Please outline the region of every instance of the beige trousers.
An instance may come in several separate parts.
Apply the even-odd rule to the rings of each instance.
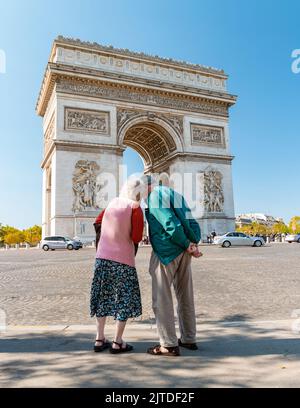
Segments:
[[[155,253],[152,251],[149,268],[149,271],[152,278],[152,306],[155,315],[160,344],[165,347],[173,347],[178,345],[178,340],[176,334],[173,301],[171,288],[173,283],[178,305],[177,309],[181,339],[183,343],[196,343],[196,323],[194,301],[192,276],[191,265],[191,255],[186,252],[181,253],[177,258],[167,265],[163,265],[159,260]]]

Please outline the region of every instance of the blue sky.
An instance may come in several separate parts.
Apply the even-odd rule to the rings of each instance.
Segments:
[[[236,212],[265,212],[282,217],[287,221],[295,214],[300,215],[299,155],[300,149],[299,126],[300,76],[291,72],[291,52],[300,47],[300,1],[242,0],[110,0],[50,0],[0,0],[0,48],[6,52],[6,74],[0,74],[0,222],[23,228],[41,222],[41,190],[42,176],[40,165],[42,154],[42,136],[41,119],[35,115],[35,103],[53,39],[59,34],[84,40],[180,59],[224,69],[230,76],[228,83],[229,91],[239,97],[236,106],[231,109],[231,136],[232,152],[236,157],[233,166],[233,174]],[[127,151],[125,158],[132,172],[141,169],[139,157]]]

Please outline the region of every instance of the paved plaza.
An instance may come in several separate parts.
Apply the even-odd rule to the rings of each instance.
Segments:
[[[300,244],[273,244],[260,248],[235,248],[225,249],[213,246],[202,246],[204,257],[193,261],[193,269],[196,310],[198,322],[268,320],[289,319],[294,309],[300,309]],[[46,252],[37,249],[0,251],[0,308],[6,312],[8,325],[23,325],[90,324],[94,322],[89,316],[89,298],[95,252],[94,249],[84,249],[77,251],[53,251]],[[137,258],[137,267],[142,294],[143,314],[141,320],[148,323],[153,317],[151,306],[151,281],[148,271],[150,248],[145,246],[139,250]]]
[[[183,350],[182,357],[174,359],[153,357],[145,354],[146,349],[157,342],[156,332],[151,309],[151,282],[147,270],[150,248],[140,248],[137,265],[140,279],[144,309],[142,318],[131,322],[126,331],[126,338],[135,348],[135,353],[116,357],[106,353],[93,354],[94,327],[88,313],[90,284],[92,276],[94,249],[86,249],[76,252],[58,251],[45,253],[37,249],[0,251],[1,307],[7,314],[9,326],[7,332],[0,334],[0,387],[209,387],[300,387],[300,335],[297,309],[300,309],[300,245],[274,244],[261,248],[231,248],[227,250],[212,246],[203,246],[204,258],[194,261],[194,276],[199,350],[195,352]],[[106,337],[113,338],[113,325],[109,324]]]

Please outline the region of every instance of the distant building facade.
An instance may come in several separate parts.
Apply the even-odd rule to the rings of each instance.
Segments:
[[[270,215],[265,214],[261,213],[248,213],[246,214],[242,214],[237,216],[236,219],[236,225],[239,227],[250,225],[254,222],[264,225],[268,227],[271,227],[278,223],[284,223],[284,222],[282,218],[276,218]]]

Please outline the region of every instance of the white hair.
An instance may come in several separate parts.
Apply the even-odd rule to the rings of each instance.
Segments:
[[[144,182],[143,177],[134,176],[134,175],[129,177],[122,187],[120,194],[120,197],[125,198],[127,198],[133,201],[140,202],[141,200],[144,196],[147,189],[147,184]]]

